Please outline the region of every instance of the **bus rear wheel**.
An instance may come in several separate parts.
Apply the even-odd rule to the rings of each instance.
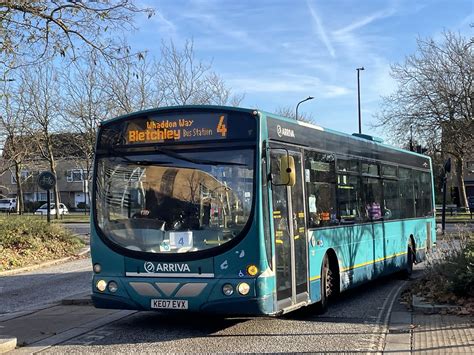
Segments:
[[[404,278],[408,278],[412,275],[413,271],[413,266],[415,261],[415,257],[414,250],[412,243],[411,242],[408,246],[407,253],[405,269],[402,271],[402,275]]]

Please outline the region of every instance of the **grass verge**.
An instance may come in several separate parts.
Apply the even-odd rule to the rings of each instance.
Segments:
[[[58,224],[49,224],[45,221],[33,217],[8,215],[10,216],[0,216],[0,271],[4,271],[36,264],[47,261],[75,255],[85,245],[83,241]]]

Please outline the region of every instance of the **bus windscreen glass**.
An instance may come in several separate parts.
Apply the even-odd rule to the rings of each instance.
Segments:
[[[176,151],[172,150],[158,149],[153,153],[129,155],[106,156],[98,158],[96,180],[96,206],[98,226],[106,237],[116,244],[127,249],[152,253],[183,253],[204,250],[216,247],[233,239],[243,230],[249,219],[253,203],[254,165],[254,149],[250,148],[241,149],[187,150]]]

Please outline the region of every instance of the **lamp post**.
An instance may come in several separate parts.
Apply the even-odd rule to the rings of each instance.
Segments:
[[[310,96],[307,97],[307,98],[299,102],[298,103],[296,107],[296,112],[295,119],[298,120],[298,108],[301,103],[314,99],[314,97]]]
[[[365,70],[364,67],[358,67],[360,68],[356,68],[357,72],[357,76],[358,94],[358,116],[359,134],[363,133],[362,132],[361,127],[361,115],[360,96],[360,72],[361,70]]]

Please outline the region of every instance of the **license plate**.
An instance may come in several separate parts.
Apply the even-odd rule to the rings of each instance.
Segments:
[[[151,302],[151,308],[156,309],[188,309],[188,301],[186,300],[177,300],[157,299],[152,299]]]

